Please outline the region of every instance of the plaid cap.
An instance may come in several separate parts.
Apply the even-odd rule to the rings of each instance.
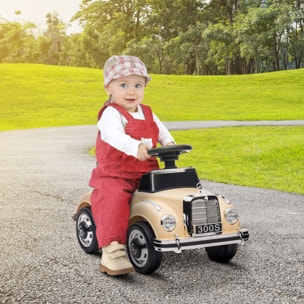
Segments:
[[[146,85],[152,79],[147,73],[146,67],[144,63],[137,57],[124,55],[119,55],[121,56],[114,55],[107,60],[105,64],[103,72],[104,78],[104,88],[114,79],[125,77],[131,75],[137,75],[142,76],[146,78]]]

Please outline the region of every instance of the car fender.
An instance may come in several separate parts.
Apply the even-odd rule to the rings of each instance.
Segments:
[[[233,233],[238,232],[240,228],[240,224],[239,219],[237,220],[235,224],[230,224],[226,221],[225,214],[225,210],[228,209],[235,209],[235,208],[232,204],[228,204],[223,198],[219,197],[218,198],[220,206],[221,215],[222,227],[223,231],[221,232],[224,234],[229,233]]]
[[[145,221],[149,223],[154,232],[156,239],[175,239],[177,234],[180,238],[180,236],[184,236],[184,225],[182,215],[178,216],[176,212],[166,204],[158,201],[154,201],[146,199],[144,199],[132,205],[130,211],[129,226],[139,221]],[[161,219],[163,215],[168,215],[168,214],[172,215],[176,221],[176,226],[174,230],[169,232],[164,229],[161,224]]]
[[[73,216],[73,219],[76,220],[77,218],[77,216],[80,210],[86,207],[91,206],[91,196],[92,192],[89,192],[87,193],[79,200],[76,212],[75,213]]]

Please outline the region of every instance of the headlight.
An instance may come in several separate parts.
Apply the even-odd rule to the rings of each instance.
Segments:
[[[237,209],[226,209],[225,212],[225,217],[227,222],[232,225],[236,223],[238,219],[238,213]]]
[[[175,229],[176,225],[176,221],[174,217],[171,215],[164,215],[161,219],[161,224],[163,228],[167,231],[171,231]]]

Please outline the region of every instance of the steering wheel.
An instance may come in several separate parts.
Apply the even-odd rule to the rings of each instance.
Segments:
[[[191,145],[171,145],[173,146],[168,146],[164,147],[154,148],[147,151],[148,154],[153,157],[159,157],[161,161],[165,163],[165,169],[177,168],[175,165],[175,161],[178,160],[179,155],[185,153],[189,152],[193,149]]]

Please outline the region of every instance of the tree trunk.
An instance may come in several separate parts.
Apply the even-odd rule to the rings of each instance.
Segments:
[[[230,64],[230,58],[228,57],[226,57],[226,75],[231,75]]]
[[[269,71],[269,64],[267,58],[265,61],[266,69],[267,74]]]
[[[299,69],[301,65],[302,58],[295,57],[296,70],[297,69]]]
[[[285,51],[284,56],[284,69],[287,70],[288,60],[288,52]]]
[[[280,69],[279,61],[279,57],[276,38],[276,33],[274,33],[274,53],[275,57],[274,66],[274,71],[279,71]]]

